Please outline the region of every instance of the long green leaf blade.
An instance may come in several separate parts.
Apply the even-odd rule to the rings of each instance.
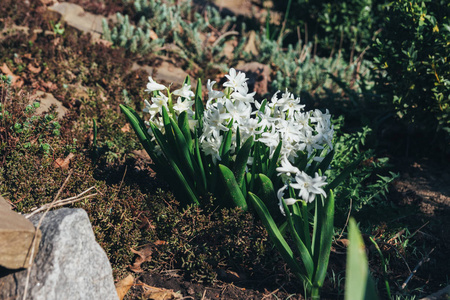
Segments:
[[[198,128],[203,129],[203,116],[204,108],[202,100],[202,90],[201,81],[199,77],[197,84],[195,95],[194,97],[195,103],[194,102],[195,108],[195,118],[198,122]],[[199,132],[200,135],[203,132]]]
[[[219,164],[219,168],[221,177],[226,188],[225,190],[226,194],[230,197],[236,207],[239,207],[245,211],[247,211],[248,208],[246,200],[238,184],[232,171],[227,167],[223,165]]]
[[[190,152],[193,152],[193,141],[190,128],[189,125],[188,116],[186,111],[183,111],[178,117],[178,125],[184,136]]]
[[[178,152],[180,153],[182,161],[184,161],[185,164],[188,168],[191,176],[197,177],[196,176],[196,174],[194,170],[194,162],[191,158],[191,153],[190,155],[189,147],[183,134],[178,126],[175,121],[171,118],[169,118],[174,135]]]
[[[322,286],[325,278],[328,265],[332,242],[334,230],[334,206],[335,208],[334,193],[329,190],[328,197],[323,208],[324,209],[319,212],[322,216],[320,222],[321,222],[319,236],[319,246],[318,259],[316,263],[317,271],[314,277],[313,283],[320,287]]]
[[[274,215],[276,213],[280,214],[280,210],[277,204],[278,202],[277,197],[272,180],[270,178],[265,175],[260,173],[257,177],[258,190],[258,196],[264,203],[268,209],[271,214]]]
[[[318,169],[319,170],[322,172],[322,175],[328,168],[334,156],[334,150],[332,150],[326,155],[322,161],[318,166],[316,170],[314,170],[315,173]]]
[[[240,186],[243,184],[244,180],[244,176],[247,165],[248,160],[253,142],[253,138],[251,135],[242,146],[237,154],[234,166],[233,167],[233,173],[235,174],[236,180]]]
[[[271,240],[285,261],[294,273],[298,277],[306,282],[311,283],[307,276],[305,276],[306,272],[305,268],[299,264],[297,262],[291,249],[276,225],[267,208],[259,197],[249,191],[249,200],[257,212],[262,222],[268,233]]]
[[[125,105],[120,104],[119,106],[121,110],[125,115],[138,137],[139,140],[148,154],[152,153],[155,145],[154,144],[151,140],[151,138],[147,131],[147,127],[145,125],[143,121],[135,111],[131,108]]]
[[[180,181],[188,196],[192,204],[193,203],[199,205],[198,196],[194,193],[193,188],[188,182],[183,174],[180,169],[177,163],[173,158],[175,156],[169,145],[165,140],[163,135],[161,132],[154,124],[150,123],[151,128],[153,133],[165,156],[169,164],[173,169],[176,176]]]
[[[285,212],[289,227],[288,227],[291,235],[293,238],[302,261],[305,267],[307,276],[312,279],[314,272],[314,263],[309,251],[306,247],[295,228],[292,215],[290,210],[286,204],[283,199],[282,204]]]
[[[275,150],[273,155],[270,161],[269,166],[267,171],[267,175],[270,179],[271,178],[274,176],[278,162],[280,156],[282,145],[282,141],[280,141],[276,149]]]
[[[365,246],[360,232],[355,221],[352,217],[349,223],[349,241],[350,243],[347,251],[347,255],[345,289],[345,300],[377,300],[378,298],[375,285],[369,273],[368,262],[365,252]]]

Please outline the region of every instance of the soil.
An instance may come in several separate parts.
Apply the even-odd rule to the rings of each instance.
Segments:
[[[393,184],[387,202],[390,206],[389,210],[376,216],[372,216],[365,221],[382,220],[384,226],[373,226],[373,234],[383,235],[387,227],[398,228],[398,234],[381,246],[383,253],[390,258],[388,275],[390,280],[400,286],[404,283],[415,267],[423,260],[411,280],[406,284],[405,291],[421,289],[421,294],[430,294],[441,289],[448,283],[450,260],[450,230],[450,161],[435,161],[431,158],[414,158],[392,157],[391,160],[394,164],[393,170],[401,175]],[[136,273],[136,284],[128,294],[129,299],[139,299],[144,296],[144,285],[169,289],[182,295],[187,299],[302,299],[303,287],[285,273],[275,272],[268,278],[246,278],[232,271],[217,270],[217,279],[212,285],[208,285],[186,281],[178,275],[177,270],[170,272],[152,272]],[[107,16],[116,12],[124,12],[124,7],[113,0],[101,1],[71,0],[69,2],[81,5],[86,11]],[[47,29],[48,20],[38,14],[45,12],[46,5],[50,5],[52,1],[41,1],[36,10],[23,15],[29,24]],[[337,240],[333,246],[330,264],[330,269],[345,270],[345,250],[342,245],[343,241]],[[323,292],[324,299],[342,298],[343,283],[338,283],[327,280]],[[371,270],[380,281],[383,275],[378,255],[373,248],[368,247]],[[33,74],[25,81],[25,86],[39,87],[47,92],[57,89],[50,87],[45,88],[44,82],[49,82],[48,78],[42,79]],[[399,243],[413,243],[417,250],[414,254],[406,253]],[[74,109],[80,104],[75,101],[64,104]],[[63,98],[59,89],[55,93],[59,101]],[[14,45],[8,45],[10,51],[15,52]],[[136,165],[142,164],[142,160],[137,159]],[[0,14],[0,23],[4,20]],[[122,59],[119,55],[115,59]],[[400,250],[391,250],[395,247]],[[248,5],[249,1],[243,1]]]

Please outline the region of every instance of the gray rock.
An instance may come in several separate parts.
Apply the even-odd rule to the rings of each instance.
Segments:
[[[47,213],[40,228],[42,233],[39,251],[32,267],[28,287],[27,299],[38,300],[46,300],[99,299],[103,300],[118,299],[114,284],[111,266],[105,253],[96,241],[88,216],[83,209],[75,209],[64,208]],[[0,299],[22,299],[27,275],[27,269],[0,278]],[[33,224],[37,225],[42,214],[30,218]]]

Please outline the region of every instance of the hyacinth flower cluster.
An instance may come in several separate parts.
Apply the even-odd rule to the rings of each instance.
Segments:
[[[316,299],[325,278],[333,231],[334,199],[332,190],[346,175],[339,176],[329,183],[324,175],[333,157],[333,128],[329,112],[320,110],[306,111],[300,100],[288,91],[275,93],[270,100],[255,100],[255,92],[249,92],[246,75],[231,68],[221,91],[215,89],[216,82],[207,80],[207,98],[203,102],[201,81],[198,80],[196,90],[192,91],[190,79],[186,78],[181,88],[171,92],[170,88],[156,82],[150,76],[146,88],[150,99],[144,101],[145,122],[130,106],[120,106],[152,160],[154,171],[168,181],[179,201],[185,204],[201,204],[204,196],[211,194],[217,198],[218,205],[226,207],[237,207],[257,213],[267,230],[271,239],[296,276],[302,280],[308,293]],[[286,242],[286,231],[294,241],[294,247]]]
[[[231,68],[229,74],[225,76],[228,80],[223,84],[225,91],[218,91],[213,89],[216,82],[209,80],[207,84],[208,96],[206,103],[206,108],[203,112],[203,127],[199,138],[200,148],[206,156],[210,156],[213,163],[218,164],[222,160],[220,150],[227,132],[231,132],[231,143],[229,147],[229,155],[231,160],[235,160],[238,146],[250,138],[265,145],[269,150],[269,158],[273,158],[278,145],[282,145],[280,152],[277,156],[279,166],[276,170],[281,177],[284,184],[278,191],[278,195],[283,195],[283,191],[290,186],[298,191],[298,199],[302,199],[307,202],[313,202],[317,193],[326,197],[325,191],[321,187],[326,185],[326,176],[319,176],[316,172],[314,178],[292,165],[298,158],[298,152],[307,153],[307,158],[316,161],[320,161],[324,158],[323,153],[332,149],[333,128],[331,124],[331,117],[328,111],[324,113],[317,109],[313,111],[304,111],[304,105],[287,90],[283,93],[278,92],[268,101],[257,102],[254,98],[255,92],[249,94],[246,75]],[[144,112],[151,114],[147,124],[151,122],[164,132],[163,115],[163,107],[167,110],[170,117],[176,118],[185,111],[192,131],[198,125],[194,109],[194,93],[191,89],[191,85],[185,83],[182,88],[176,90],[171,93],[167,87],[155,82],[150,76],[146,91],[151,94],[157,92],[149,101],[145,100]],[[254,158],[250,156],[247,162],[247,168],[251,168]],[[289,198],[284,200],[290,205],[297,199]],[[147,132],[155,138],[151,129]],[[162,91],[168,92],[168,96],[162,93]],[[171,102],[177,97],[176,103]],[[327,151],[321,151],[327,146]],[[279,202],[283,197],[279,196]]]

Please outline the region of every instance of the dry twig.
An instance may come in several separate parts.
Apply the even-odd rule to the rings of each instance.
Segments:
[[[26,215],[25,218],[29,218],[34,215],[48,209],[49,207],[51,208],[58,207],[74,203],[82,200],[91,198],[97,195],[97,193],[92,194],[84,196],[82,195],[84,195],[93,189],[95,189],[95,187],[94,186],[75,196],[69,198],[63,199],[58,200],[44,205],[39,208],[35,208],[32,212]]]
[[[435,249],[434,247],[416,266],[402,285],[401,288],[402,290],[405,289],[408,283],[421,265],[429,260],[429,256]]]

